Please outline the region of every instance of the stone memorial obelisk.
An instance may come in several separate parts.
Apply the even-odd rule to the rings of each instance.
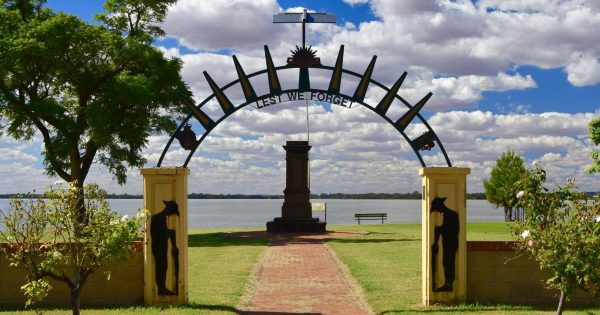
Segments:
[[[267,232],[326,232],[326,223],[319,220],[319,218],[313,218],[310,200],[308,153],[311,148],[307,141],[287,141],[283,147],[286,151],[286,187],[284,191],[284,202],[282,208],[282,215],[267,223]]]

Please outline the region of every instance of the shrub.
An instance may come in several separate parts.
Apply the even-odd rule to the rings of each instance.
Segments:
[[[51,187],[49,191],[37,198],[11,199],[8,210],[1,212],[3,226],[0,227],[0,241],[6,243],[6,254],[12,266],[23,266],[27,272],[26,282],[21,288],[27,298],[26,307],[41,300],[48,294],[51,287],[49,279],[63,282],[69,287],[73,314],[79,314],[79,298],[81,291],[89,276],[99,268],[120,259],[127,259],[130,254],[132,241],[142,236],[142,222],[145,218],[145,212],[141,212],[134,219],[119,215],[108,208],[108,203],[104,198],[105,192],[96,185],[86,185],[84,202],[87,210],[83,218],[78,210],[82,201],[76,185],[72,183],[68,188]]]
[[[538,166],[533,170],[529,170],[517,184],[520,190],[517,194],[519,198],[518,204],[525,210],[525,220],[514,224],[514,233],[519,238],[518,246],[521,251],[530,254],[539,264],[541,268],[550,271],[553,276],[546,281],[547,287],[560,290],[560,295],[556,314],[561,314],[564,307],[564,302],[574,289],[579,288],[598,295],[600,286],[600,221],[600,196],[591,198],[584,192],[579,191],[572,180],[568,180],[565,186],[555,185],[552,189],[546,188],[547,181],[546,172]]]

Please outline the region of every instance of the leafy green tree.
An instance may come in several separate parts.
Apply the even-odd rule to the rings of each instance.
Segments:
[[[505,212],[505,221],[511,221],[522,217],[518,208],[516,208],[517,201],[516,194],[517,190],[514,184],[519,180],[526,171],[523,160],[515,151],[507,151],[496,161],[496,165],[492,168],[490,178],[483,181],[483,183],[486,199],[497,207],[503,207]]]
[[[596,118],[591,120],[589,124],[589,137],[592,142],[596,145],[600,145],[600,118]],[[592,159],[592,165],[588,169],[588,173],[600,173],[600,152],[595,151],[590,154],[590,156]]]
[[[125,183],[127,167],[140,167],[146,162],[141,153],[150,134],[174,131],[184,101],[190,99],[191,93],[180,76],[181,60],[167,59],[160,50],[152,46],[153,37],[165,34],[159,27],[165,16],[167,7],[176,0],[108,0],[104,5],[106,12],[97,16],[100,25],[87,23],[74,16],[54,12],[43,6],[45,0],[0,0],[0,113],[3,123],[0,127],[0,134],[6,134],[18,140],[30,140],[37,134],[43,138],[43,161],[46,173],[76,184],[81,196],[86,178],[92,164],[96,163],[106,166],[119,184]],[[80,212],[86,212],[81,203]]]
[[[539,264],[541,268],[549,271],[553,275],[545,282],[549,288],[561,290],[556,314],[562,314],[567,297],[577,288],[585,290],[596,295],[600,293],[600,228],[600,194],[591,199],[585,192],[579,191],[572,180],[568,181],[565,186],[556,186],[551,190],[545,187],[547,183],[546,172],[537,166],[536,169],[528,171],[524,177],[517,184],[520,190],[517,194],[521,200],[517,203],[525,209],[525,219],[512,226],[514,234],[518,237],[518,248],[523,252],[530,254]]]
[[[117,260],[129,258],[131,241],[142,238],[143,223],[145,212],[131,219],[119,216],[116,212],[110,210],[104,197],[106,193],[96,185],[88,185],[84,187],[86,197],[83,201],[86,207],[85,224],[80,221],[78,208],[81,198],[78,193],[78,189],[73,183],[67,188],[53,188],[43,196],[37,199],[11,199],[8,211],[2,211],[2,225],[0,225],[0,241],[9,245],[3,247],[6,251],[6,256],[12,266],[21,266],[26,270],[27,282],[21,288],[27,298],[27,306],[43,299],[51,288],[49,279],[65,283],[69,287],[73,314],[79,314],[80,304],[80,293],[89,276],[99,268]]]

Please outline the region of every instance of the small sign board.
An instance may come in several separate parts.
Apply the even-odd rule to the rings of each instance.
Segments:
[[[312,205],[312,211],[326,211],[326,203],[322,202],[321,203],[313,202]]]
[[[324,211],[324,222],[327,222],[327,204],[324,202],[313,202],[311,203],[312,211]]]

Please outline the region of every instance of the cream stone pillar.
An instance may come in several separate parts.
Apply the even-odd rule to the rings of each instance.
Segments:
[[[420,168],[419,173],[422,177],[423,192],[422,203],[422,301],[424,305],[431,305],[437,303],[452,303],[466,300],[466,178],[471,170],[467,168],[443,167]]]
[[[145,303],[154,305],[169,304],[184,304],[188,302],[188,251],[187,242],[188,238],[187,223],[187,178],[190,170],[186,168],[165,167],[141,169],[143,178],[144,208],[150,211],[151,215],[147,220],[145,237],[144,258],[145,265],[144,272],[144,291]]]

